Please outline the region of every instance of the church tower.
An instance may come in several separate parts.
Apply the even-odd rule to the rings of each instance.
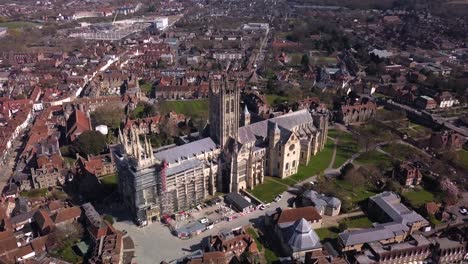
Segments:
[[[210,130],[210,134],[214,141],[220,145],[221,149],[224,149],[229,138],[231,137],[237,140],[240,118],[239,116],[240,112],[239,110],[240,106],[240,92],[239,85],[237,80],[229,80],[227,76],[223,75],[220,80],[211,80],[209,89],[210,107],[209,116]]]

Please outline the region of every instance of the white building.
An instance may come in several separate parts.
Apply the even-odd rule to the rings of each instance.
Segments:
[[[168,17],[160,17],[155,20],[154,24],[158,30],[165,30],[169,25],[168,21]]]

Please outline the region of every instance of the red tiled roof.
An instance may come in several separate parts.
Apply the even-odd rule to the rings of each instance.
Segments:
[[[286,209],[281,212],[279,217],[278,219],[278,223],[282,223],[293,222],[298,220],[302,218],[306,219],[308,221],[316,221],[322,219],[322,218],[315,208],[311,206],[307,207],[287,209]]]
[[[80,217],[81,213],[82,212],[80,207],[76,206],[74,207],[70,207],[59,211],[53,215],[52,216],[53,221],[57,224],[62,222]]]

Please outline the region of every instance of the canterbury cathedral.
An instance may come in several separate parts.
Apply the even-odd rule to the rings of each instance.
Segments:
[[[146,225],[159,218],[162,214],[175,212],[193,207],[217,192],[235,192],[252,189],[263,182],[265,176],[285,178],[297,173],[299,165],[308,165],[311,156],[315,155],[324,148],[328,132],[328,112],[305,109],[257,122],[251,122],[251,115],[246,107],[241,108],[239,82],[222,75],[210,80],[209,95],[209,136],[181,145],[164,147],[154,150],[146,138],[142,141],[136,131],[131,130],[127,133],[119,133],[119,144],[112,149],[119,175],[119,192],[124,203],[131,211],[138,225]]]

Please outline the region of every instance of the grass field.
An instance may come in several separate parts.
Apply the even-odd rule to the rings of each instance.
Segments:
[[[371,151],[367,152],[366,152],[361,155],[357,158],[356,158],[355,162],[360,165],[374,165],[381,168],[387,168],[392,166],[391,158],[388,156],[378,151],[374,150]]]
[[[290,177],[297,181],[302,181],[320,173],[327,169],[332,159],[334,146],[334,142],[332,140],[328,139],[326,144],[323,150],[318,153],[314,156],[312,156],[308,164],[309,165],[301,165],[298,170],[298,173]]]
[[[0,27],[4,27],[8,29],[14,29],[27,28],[34,27],[37,25],[35,24],[30,22],[24,21],[12,21],[10,22],[4,22],[0,23]]]
[[[376,193],[372,191],[365,185],[356,186],[351,182],[350,182],[343,180],[338,180],[338,179],[334,181],[335,189],[343,194],[345,199],[346,199],[351,202],[351,203],[356,204],[363,201],[376,194]]]
[[[267,177],[263,184],[258,185],[251,191],[253,195],[264,202],[271,202],[277,195],[282,193],[287,190],[288,186],[291,186],[299,182],[307,179],[324,171],[329,165],[332,158],[334,145],[333,141],[329,139],[326,144],[324,149],[316,155],[311,158],[307,166],[299,166],[298,173],[287,178],[283,179],[276,178],[272,177]]]
[[[102,184],[107,185],[117,185],[118,183],[118,176],[116,174],[112,174],[110,175],[104,176],[101,180]]]
[[[44,189],[34,189],[27,191],[25,191],[21,192],[21,196],[28,197],[28,198],[32,198],[45,197],[46,196],[48,191],[47,188],[42,188]]]
[[[141,91],[142,91],[146,94],[147,94],[151,93],[152,89],[152,84],[150,83],[145,83],[141,85],[140,86]]]
[[[189,100],[167,101],[162,101],[160,104],[160,111],[163,113],[167,113],[171,111],[178,113],[183,114],[187,116],[208,119],[209,103],[207,99],[202,99],[200,100]]]
[[[435,198],[433,194],[423,189],[421,190],[416,190],[403,193],[402,196],[410,203],[413,208],[418,208],[428,202],[434,201]]]
[[[455,157],[455,162],[462,167],[468,169],[468,151],[464,150],[459,150],[461,151],[457,151]]]
[[[367,228],[372,227],[372,221],[368,218],[364,216],[360,217],[352,218],[349,218],[345,219],[339,223],[343,222],[346,223],[348,228]]]
[[[278,102],[288,101],[288,97],[271,94],[269,94],[265,96],[269,105],[272,105]]]
[[[353,154],[357,153],[359,148],[357,143],[356,141],[350,133],[343,132],[343,131],[336,130],[332,130],[328,132],[331,138],[332,137],[338,140],[337,149],[335,160],[333,166],[333,168],[338,168],[346,162]]]
[[[255,186],[255,187],[251,192],[253,195],[265,203],[268,203],[272,201],[277,195],[282,193],[287,190],[288,187],[282,184],[270,179],[265,179],[265,180],[262,184]]]
[[[317,233],[317,234],[321,241],[325,240],[326,239],[333,239],[337,238],[339,233],[339,229],[336,227],[328,227],[326,228],[321,228],[313,230]]]

